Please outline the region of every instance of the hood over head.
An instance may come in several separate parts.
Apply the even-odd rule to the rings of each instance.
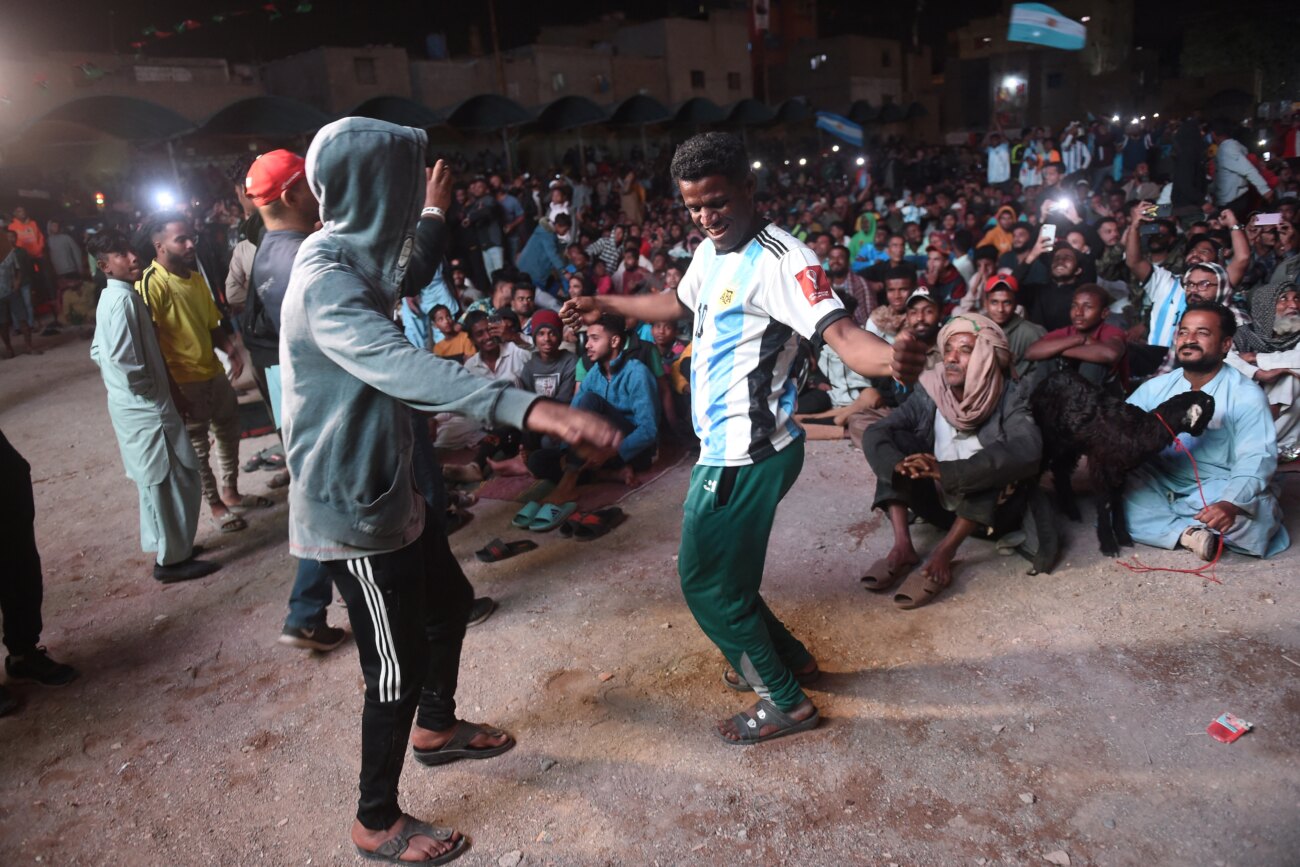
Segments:
[[[328,237],[342,259],[364,276],[381,284],[384,290],[395,296],[403,279],[414,242],[414,236],[425,194],[425,168],[426,134],[421,130],[367,118],[348,117],[326,125],[315,136],[306,155],[306,178],[320,205],[323,235]]]

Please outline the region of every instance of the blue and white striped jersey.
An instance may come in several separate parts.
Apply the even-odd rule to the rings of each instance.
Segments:
[[[792,378],[799,336],[809,339],[846,314],[814,252],[785,230],[769,225],[745,246],[728,254],[718,254],[709,238],[700,245],[677,290],[680,302],[694,312],[695,320],[691,368],[692,418],[701,446],[700,464],[711,466],[736,466],[753,464],[785,448],[804,433],[793,419],[798,388]]]

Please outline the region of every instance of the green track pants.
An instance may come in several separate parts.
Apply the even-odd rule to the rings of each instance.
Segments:
[[[806,698],[792,671],[805,667],[812,657],[804,646],[769,609],[759,594],[769,539],[778,504],[797,479],[805,458],[802,438],[770,457],[749,466],[729,467],[695,466],[684,508],[684,522],[678,563],[684,597],[701,630],[716,644],[731,665],[759,694],[787,712]]]

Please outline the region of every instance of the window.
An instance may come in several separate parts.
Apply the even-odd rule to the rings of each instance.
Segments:
[[[373,58],[365,57],[356,57],[354,60],[354,75],[357,83],[364,85],[372,85],[377,84],[377,75],[375,61]]]
[[[815,71],[824,66],[828,63],[828,55],[824,54],[820,54],[812,55],[809,60],[810,69]]]
[[[694,89],[703,89],[705,86],[705,72],[702,70],[691,70],[690,75],[691,87]]]
[[[728,89],[737,91],[741,89],[742,85],[741,74],[737,72],[729,72],[727,75],[727,81]]]
[[[887,50],[883,50],[881,57],[881,64],[882,68],[890,68],[892,64],[892,60],[891,53]]]

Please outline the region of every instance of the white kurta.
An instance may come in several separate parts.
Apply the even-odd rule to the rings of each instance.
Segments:
[[[1202,390],[1215,399],[1214,416],[1200,438],[1184,433],[1179,438],[1195,457],[1206,503],[1229,502],[1244,510],[1224,538],[1226,548],[1260,557],[1270,557],[1288,548],[1290,539],[1282,523],[1282,511],[1272,485],[1277,463],[1277,441],[1272,417],[1262,389],[1226,364]],[[1128,527],[1134,540],[1157,547],[1174,549],[1184,529],[1202,525],[1192,517],[1204,507],[1190,460],[1171,445],[1131,476],[1124,498]],[[1192,390],[1181,369],[1149,380],[1130,397],[1128,402],[1149,411],[1173,396]]]
[[[157,551],[159,565],[172,565],[190,558],[202,501],[197,458],[170,393],[166,366],[148,310],[137,292],[127,283],[110,279],[98,303],[91,357],[99,367],[107,392],[108,411],[117,437],[126,475],[136,483],[140,497],[141,543],[144,551]]]
[[[1275,423],[1279,450],[1294,448],[1300,441],[1300,379],[1293,375],[1286,375],[1266,385],[1261,385],[1270,405],[1280,407],[1281,411]],[[1300,370],[1300,346],[1287,351],[1258,353],[1253,365],[1241,358],[1234,349],[1225,361],[1252,381],[1256,371],[1281,369]]]

